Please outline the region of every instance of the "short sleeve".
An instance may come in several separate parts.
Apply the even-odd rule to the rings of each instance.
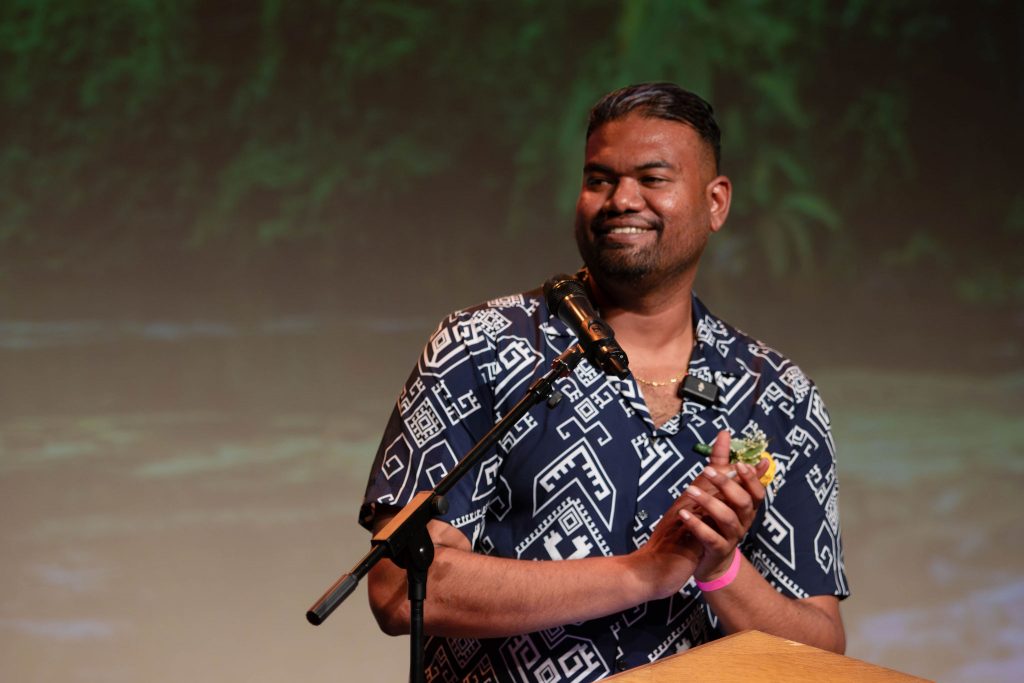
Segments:
[[[408,503],[417,492],[434,488],[493,424],[493,394],[478,369],[493,353],[493,348],[479,343],[480,337],[473,328],[473,319],[466,313],[456,313],[446,318],[430,338],[414,369],[400,394],[381,441],[370,475],[359,516],[360,524],[371,529],[378,506],[401,507]],[[485,501],[474,501],[474,472],[469,472],[447,495],[450,510],[442,519],[462,527],[482,515]]]
[[[744,543],[744,550],[757,569],[782,593],[797,598],[819,595],[835,595],[843,599],[850,594],[844,566],[839,517],[839,493],[834,442],[831,435],[829,415],[817,388],[791,365],[801,382],[790,382],[789,410],[778,410],[772,415],[777,438],[769,442],[769,450],[776,460],[778,469],[756,524]]]

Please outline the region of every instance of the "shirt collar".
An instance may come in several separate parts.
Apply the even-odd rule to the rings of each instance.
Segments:
[[[738,374],[742,369],[736,358],[736,344],[741,343],[743,334],[713,314],[695,293],[691,293],[691,307],[695,341],[695,345],[690,364],[705,367],[713,373]],[[574,339],[575,335],[563,321],[553,315],[541,296],[544,314],[540,326],[541,331],[550,338],[559,338]]]

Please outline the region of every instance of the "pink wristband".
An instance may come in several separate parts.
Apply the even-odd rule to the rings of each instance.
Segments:
[[[737,546],[731,564],[725,573],[716,579],[705,583],[695,579],[697,587],[704,592],[708,592],[718,590],[727,586],[735,579],[739,571],[741,554]]]

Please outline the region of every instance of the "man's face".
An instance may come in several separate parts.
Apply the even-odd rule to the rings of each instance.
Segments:
[[[649,289],[684,273],[693,273],[710,233],[720,228],[728,211],[730,188],[728,178],[716,177],[712,152],[693,128],[683,123],[631,113],[627,117],[609,122],[594,131],[587,141],[583,183],[576,207],[575,236],[583,261],[597,278],[633,284]]]

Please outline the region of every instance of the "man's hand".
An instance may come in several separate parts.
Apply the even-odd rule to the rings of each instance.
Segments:
[[[688,498],[691,502],[681,506],[678,512],[682,525],[700,544],[703,550],[694,575],[699,581],[710,581],[725,573],[732,562],[737,545],[749,529],[765,496],[765,489],[758,479],[767,470],[769,463],[763,460],[755,468],[742,463],[729,464],[730,435],[726,430],[717,434],[709,464],[694,483],[689,486],[680,499]],[[736,471],[736,479],[730,479],[726,473],[732,469]]]
[[[626,557],[636,569],[636,573],[650,588],[652,594],[649,599],[660,599],[669,597],[678,591],[689,579],[700,560],[702,552],[701,546],[687,540],[689,533],[683,522],[681,514],[685,505],[690,504],[685,495],[676,499],[657,524],[648,542]]]
[[[725,572],[732,560],[736,546],[752,524],[765,491],[758,479],[769,466],[765,460],[755,468],[743,464],[731,465],[729,461],[730,434],[724,430],[717,437],[708,466],[673,504],[658,523],[649,541],[629,556],[635,561],[658,598],[670,597],[693,575],[702,581],[712,579]],[[733,469],[737,470],[736,480],[731,480],[726,473]]]

